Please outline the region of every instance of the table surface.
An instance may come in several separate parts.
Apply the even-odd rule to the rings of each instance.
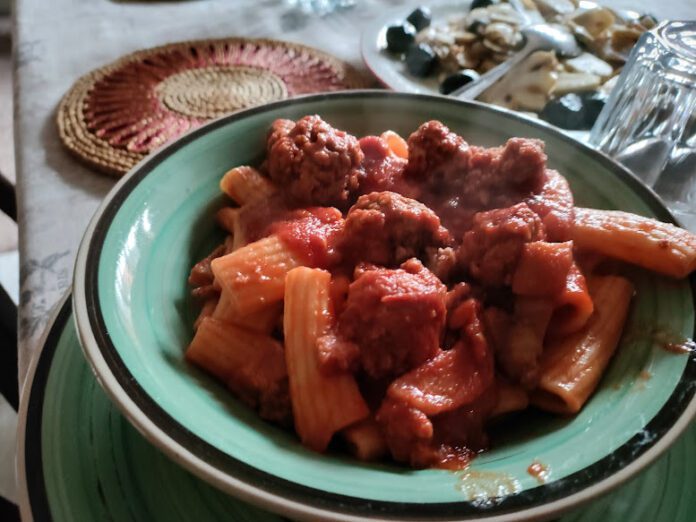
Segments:
[[[418,0],[403,1],[357,0],[357,7],[323,17],[300,14],[282,0],[205,0],[170,2],[147,2],[96,0],[16,0],[15,15],[15,126],[20,264],[20,321],[19,362],[20,384],[24,378],[30,357],[37,351],[52,308],[70,285],[76,251],[89,219],[116,180],[98,174],[78,162],[63,149],[57,133],[55,111],[61,97],[78,77],[125,54],[136,50],[181,40],[235,36],[280,38],[314,46],[362,68],[359,50],[360,27],[384,9],[417,4]],[[696,19],[696,0],[661,0],[658,10],[655,0],[605,0],[606,5],[654,13],[664,19]]]

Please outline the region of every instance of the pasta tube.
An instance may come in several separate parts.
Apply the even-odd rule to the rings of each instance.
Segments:
[[[501,416],[508,413],[524,410],[528,407],[529,401],[528,392],[520,386],[512,384],[504,380],[498,379],[496,383],[497,389],[497,402],[491,415],[491,417]]]
[[[223,323],[207,316],[202,320],[194,337],[186,352],[187,360],[207,371],[232,388],[238,391],[243,390],[247,394],[259,394],[265,390],[274,389],[287,375],[282,345],[270,336],[253,332],[237,326]]]
[[[595,312],[583,330],[547,346],[540,360],[540,378],[538,389],[534,391],[531,398],[532,404],[551,412],[569,414],[577,413],[595,390],[617,346],[626,319],[634,287],[627,279],[617,276],[594,277],[590,282],[590,292],[595,304]]]
[[[288,272],[286,280],[284,322],[286,363],[288,370],[291,400],[296,431],[305,445],[317,451],[325,451],[334,433],[368,416],[370,411],[361,395],[354,377],[350,372],[338,373],[326,378],[320,370],[317,346],[317,339],[326,333],[333,321],[330,302],[330,287],[331,275],[324,270],[301,267]]]
[[[548,334],[552,337],[557,337],[570,334],[583,328],[593,313],[594,305],[587,288],[586,280],[574,262],[567,274],[565,286],[561,292],[554,297],[554,311],[549,326]]]
[[[573,232],[573,239],[577,248],[589,250],[677,278],[684,278],[696,268],[696,236],[681,228],[648,218],[620,211],[602,210],[582,208],[576,208]]]
[[[275,185],[255,168],[247,166],[240,166],[230,170],[224,175],[220,181],[220,186],[221,190],[241,206],[251,201],[259,199],[266,199],[277,190]]]
[[[253,331],[269,334],[279,324],[279,320],[282,313],[282,303],[274,303],[255,312],[238,314],[231,304],[228,291],[223,291],[212,313],[212,317],[220,321],[237,325]]]
[[[219,300],[216,296],[215,298],[211,298],[205,301],[197,318],[194,323],[194,330],[197,330],[203,320],[204,319],[213,315],[214,311],[218,304]]]
[[[214,259],[211,263],[212,272],[222,288],[228,295],[230,314],[242,315],[256,312],[283,299],[286,273],[303,263],[283,242],[278,236],[272,235],[242,247],[227,255]]]
[[[543,350],[543,343],[553,309],[553,300],[546,298],[516,296],[515,301],[515,307],[512,326],[509,333],[506,348],[496,354],[498,361],[506,374],[527,389],[535,387],[538,377],[538,360]]]
[[[388,450],[386,442],[379,425],[374,418],[371,417],[358,422],[344,429],[341,433],[346,442],[351,453],[360,460],[365,461],[371,461],[378,460],[385,456]]]
[[[529,296],[549,296],[559,293],[566,284],[568,273],[573,263],[572,241],[561,243],[551,243],[543,241],[536,241],[529,243],[525,243],[512,279],[512,289],[515,294]]]

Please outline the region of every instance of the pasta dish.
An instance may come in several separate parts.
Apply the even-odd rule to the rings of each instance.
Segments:
[[[202,308],[185,358],[218,379],[263,418],[294,429],[304,445],[319,452],[342,447],[363,461],[389,457],[413,467],[461,468],[489,445],[486,428],[491,419],[532,407],[563,415],[578,413],[595,390],[619,342],[634,289],[621,267],[624,262],[680,279],[696,268],[696,236],[672,225],[620,211],[576,207],[566,178],[548,167],[543,141],[515,137],[492,149],[471,144],[436,120],[424,123],[405,140],[392,131],[359,139],[312,115],[296,121],[276,120],[268,133],[265,159],[259,166],[235,166],[221,178],[220,188],[233,202],[218,210],[217,222],[226,232],[225,242],[193,267],[188,281]]]

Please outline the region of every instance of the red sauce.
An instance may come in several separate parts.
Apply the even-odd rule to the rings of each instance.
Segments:
[[[366,194],[376,192],[388,191],[397,192],[405,196],[415,198],[417,189],[404,180],[403,173],[408,161],[392,153],[387,143],[383,138],[376,136],[367,136],[359,139],[360,147],[364,155],[362,165],[363,175],[360,181],[360,194]]]
[[[273,197],[245,204],[239,216],[243,241],[249,243],[275,233],[306,266],[330,269],[334,325],[316,342],[322,369],[327,375],[353,373],[395,459],[415,467],[465,468],[476,454],[489,446],[485,426],[498,404],[494,344],[505,345],[510,314],[490,303],[510,303],[509,286],[523,252],[531,267],[514,290],[523,295],[556,295],[563,289],[555,319],[568,324],[584,309],[574,295],[587,295],[584,278],[574,264],[570,249],[544,243],[525,248],[530,242],[567,240],[573,223],[573,200],[565,178],[546,168],[546,157],[539,142],[517,138],[497,148],[472,147],[438,122],[426,123],[408,139],[408,160],[394,153],[385,139],[372,135],[358,140],[314,117],[277,123],[269,141],[268,174],[282,190]],[[470,472],[462,479],[462,490],[477,500],[482,490],[488,498],[518,491],[520,485],[508,476]],[[696,349],[694,341],[656,330],[645,333],[666,350],[684,354]],[[213,280],[208,257],[193,269],[190,283],[207,291]],[[476,287],[477,294],[469,295],[468,285],[447,305],[447,285],[464,273]],[[454,274],[439,280],[433,259],[443,251],[451,253]],[[548,481],[550,467],[534,460],[526,471],[540,483]],[[362,194],[345,221],[340,209],[323,206],[293,209],[302,204],[337,205],[344,210]],[[484,321],[497,311],[496,328],[484,328]],[[344,243],[356,231],[341,260],[339,238]],[[381,248],[386,250],[382,261],[368,258]],[[484,295],[490,315],[472,295]],[[651,375],[645,370],[637,376],[643,386]],[[282,390],[284,403],[291,402],[287,390]]]
[[[458,471],[466,468],[474,457],[476,456],[476,452],[464,446],[450,446],[442,445],[437,454],[438,461],[433,465],[438,468],[454,471]]]
[[[467,469],[460,474],[456,489],[462,492],[465,496],[466,500],[482,507],[494,506],[507,496],[521,491],[521,485],[518,480],[504,473],[482,471]]]
[[[549,467],[541,462],[535,461],[527,468],[527,473],[532,476],[541,484],[545,483],[547,481],[549,474]]]
[[[442,193],[423,192],[418,199],[434,211],[440,219],[443,225],[457,242],[461,241],[463,234],[471,228],[473,217],[477,210],[466,203],[461,196],[451,195],[455,192],[449,192],[449,188],[445,187]]]
[[[662,348],[666,350],[674,353],[681,354],[690,353],[696,350],[696,342],[691,339],[685,339],[678,342],[665,342],[661,343]]]
[[[696,351],[696,342],[692,339],[684,337],[677,333],[668,331],[660,327],[654,327],[646,331],[640,329],[630,333],[628,339],[636,338],[640,339],[646,337],[650,338],[652,342],[666,351],[677,354],[687,354]]]
[[[299,256],[303,257],[308,266],[326,268],[338,262],[338,254],[336,248],[336,240],[343,226],[343,219],[340,211],[332,207],[311,207],[306,209],[300,209],[290,212],[283,220],[273,223],[268,230],[272,234],[276,234]]]
[[[288,210],[284,200],[278,196],[272,196],[271,198],[263,199],[254,201],[243,206],[241,211],[240,218],[244,232],[246,243],[250,243],[269,235],[269,228],[278,220],[283,219],[284,215],[288,213]]]

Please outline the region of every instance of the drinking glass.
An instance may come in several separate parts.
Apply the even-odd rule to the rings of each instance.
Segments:
[[[591,131],[590,142],[599,149],[613,157],[635,172],[645,183],[652,187],[687,228],[696,231],[696,21],[664,22],[642,35],[634,48],[604,108]]]

